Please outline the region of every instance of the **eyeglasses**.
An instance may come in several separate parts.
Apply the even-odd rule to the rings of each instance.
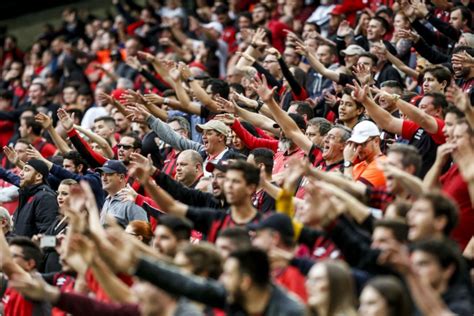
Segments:
[[[117,144],[117,148],[120,149],[128,150],[134,148],[134,146],[132,145],[121,144]]]

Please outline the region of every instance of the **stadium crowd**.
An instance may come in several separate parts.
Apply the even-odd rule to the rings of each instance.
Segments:
[[[277,0],[146,0],[144,7],[131,0],[112,0],[109,16],[101,17],[71,8],[64,10],[60,27],[46,24],[25,52],[18,47],[16,37],[7,34],[0,49],[0,205],[0,313],[7,316],[68,315],[311,315],[326,316],[473,315],[474,311],[474,100],[474,64],[473,1],[457,0]]]

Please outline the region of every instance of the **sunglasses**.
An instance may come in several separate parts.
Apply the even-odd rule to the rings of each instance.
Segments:
[[[122,149],[127,150],[134,148],[134,146],[132,145],[118,144],[117,147],[118,149]]]

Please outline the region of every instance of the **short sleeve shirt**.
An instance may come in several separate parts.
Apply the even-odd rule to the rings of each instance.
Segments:
[[[403,121],[402,130],[402,138],[409,140],[409,144],[415,146],[418,150],[422,157],[422,165],[420,175],[422,178],[426,174],[433,164],[435,160],[436,156],[437,147],[445,142],[446,140],[442,130],[445,124],[443,120],[435,118],[438,126],[438,130],[435,134],[431,134],[424,131],[419,125],[412,121],[406,120]]]
[[[189,206],[186,215],[186,217],[194,223],[194,229],[201,232],[206,235],[208,241],[214,243],[217,238],[218,232],[226,228],[238,226],[244,226],[250,223],[256,223],[260,221],[262,216],[261,213],[256,213],[255,217],[251,219],[248,223],[243,224],[239,224],[235,222],[232,218],[230,209],[224,210],[215,209],[202,207],[197,207]]]

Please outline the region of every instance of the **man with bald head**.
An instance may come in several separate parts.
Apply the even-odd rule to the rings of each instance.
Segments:
[[[176,170],[175,179],[179,182],[188,187],[194,188],[203,174],[202,166],[203,164],[203,159],[201,155],[197,151],[193,150],[183,150],[179,155],[176,162]]]

